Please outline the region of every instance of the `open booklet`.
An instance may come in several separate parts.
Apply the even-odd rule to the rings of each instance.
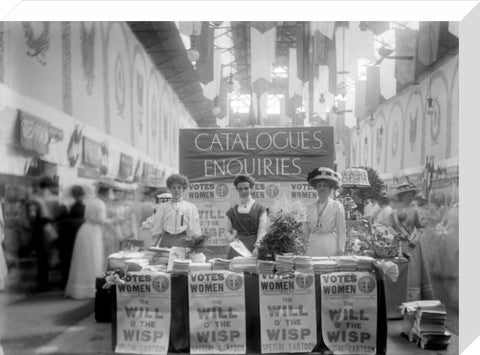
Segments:
[[[237,253],[244,257],[248,257],[252,256],[252,254],[244,244],[244,243],[237,239],[236,239],[229,244]]]

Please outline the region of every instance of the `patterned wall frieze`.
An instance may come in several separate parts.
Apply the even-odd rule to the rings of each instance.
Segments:
[[[62,100],[63,112],[71,115],[73,113],[72,92],[72,75],[71,52],[71,22],[62,22],[62,88]]]
[[[80,27],[81,35],[81,65],[88,95],[92,94],[94,84],[95,76],[95,50],[96,26],[95,21],[92,25],[90,31],[84,22],[82,22]]]

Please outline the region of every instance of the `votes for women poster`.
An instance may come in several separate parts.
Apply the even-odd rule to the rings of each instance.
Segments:
[[[117,343],[115,353],[158,354],[167,354],[169,341],[170,329],[171,287],[170,274],[155,272],[133,272],[127,274],[124,279],[124,283],[116,285],[117,309]]]
[[[246,354],[245,304],[244,274],[228,271],[200,271],[189,273],[189,310],[190,332],[190,354]]]
[[[374,274],[367,272],[338,272],[321,275],[321,286],[322,308],[321,316],[322,322],[322,333],[325,344],[335,354],[376,354],[377,316],[377,284]]]

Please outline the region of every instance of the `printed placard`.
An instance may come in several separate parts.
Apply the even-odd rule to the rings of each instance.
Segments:
[[[296,272],[289,275],[259,274],[260,307],[261,329],[261,353],[302,353],[311,352],[317,343],[316,330],[315,286],[313,273],[302,273]]]
[[[171,285],[170,274],[155,272],[138,272],[126,274],[125,283],[116,285],[117,309],[117,344],[114,352],[121,353],[152,354],[167,354],[170,331]]]
[[[321,275],[322,318],[322,336],[327,347],[336,354],[376,354],[377,315],[377,285],[375,275],[368,272],[339,272]]]
[[[246,354],[245,309],[244,282],[243,273],[238,273],[227,271],[207,271],[189,273],[189,309],[190,331],[190,354]]]

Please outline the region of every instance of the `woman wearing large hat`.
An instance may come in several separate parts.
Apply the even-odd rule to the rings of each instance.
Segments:
[[[411,301],[425,299],[433,299],[433,290],[428,269],[419,238],[423,227],[418,210],[412,204],[419,191],[418,187],[411,183],[405,183],[396,187],[393,193],[393,198],[396,198],[398,205],[394,212],[394,220],[395,228],[400,232],[402,251],[406,252],[410,254],[409,273],[408,294],[407,301]]]
[[[343,205],[338,201],[332,199],[333,192],[340,186],[341,175],[329,168],[320,167],[314,169],[308,174],[307,181],[318,192],[318,200],[309,206],[307,212],[307,231],[310,235],[309,242],[309,255],[314,256],[333,256],[343,254],[345,249],[346,235],[346,228],[345,213]]]

